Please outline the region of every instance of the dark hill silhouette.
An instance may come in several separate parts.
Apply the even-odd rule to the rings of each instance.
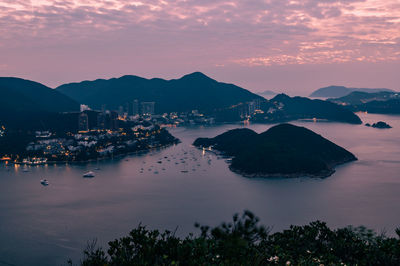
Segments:
[[[302,119],[311,119],[315,118],[319,119],[356,124],[362,124],[360,118],[351,111],[341,106],[334,103],[317,99],[313,100],[303,97],[290,97],[285,94],[279,94],[271,99],[270,103],[274,105],[272,109],[268,107],[271,111],[265,115],[264,114],[257,117],[257,122],[281,122]]]
[[[33,107],[37,111],[60,112],[74,111],[79,110],[79,104],[75,101],[61,93],[42,84],[33,81],[11,77],[0,77],[0,93],[5,96],[0,98],[1,107],[21,111],[32,111]]]
[[[376,100],[377,101],[385,101],[393,99],[400,99],[400,97],[399,93],[386,91],[372,93],[356,91],[345,96],[338,98],[331,98],[326,100],[341,104],[350,105],[359,105],[372,101]]]
[[[205,112],[212,112],[216,109],[225,108],[239,103],[263,98],[244,89],[234,85],[215,81],[202,73],[198,72],[186,75],[179,79],[166,80],[157,78],[147,79],[136,76],[124,76],[107,80],[102,79],[91,81],[85,81],[78,83],[72,83],[59,86],[57,90],[72,98],[78,102],[88,105],[99,110],[104,103],[108,109],[116,109],[121,105],[131,102],[136,99],[142,102],[152,101],[156,103],[155,108],[156,113],[190,111],[195,109]]]
[[[295,177],[300,176],[325,177],[331,175],[334,171],[334,167],[340,164],[358,159],[355,156],[343,148],[333,143],[308,129],[288,124],[279,124],[260,134],[248,129],[235,129],[224,133],[214,138],[199,138],[195,140],[194,145],[200,147],[209,147],[211,146],[229,156],[233,156],[230,168],[234,171],[238,172],[246,176],[262,176],[266,177],[273,176]]]
[[[331,98],[336,98],[345,96],[349,94],[354,91],[359,91],[363,92],[372,93],[383,91],[391,91],[393,90],[382,88],[350,88],[343,86],[338,86],[332,85],[334,86],[330,86],[318,89],[310,94],[310,97]]]
[[[72,111],[79,111],[79,104],[73,100],[59,92],[39,83],[18,78],[8,77],[0,77],[0,91],[1,95],[0,100],[0,123],[13,128],[37,128],[44,123],[47,123],[46,120],[58,119],[57,113]]]
[[[371,113],[386,114],[400,114],[400,99],[389,99],[391,100],[383,101],[371,101],[367,103],[360,105],[356,106],[357,111],[363,111]]]
[[[385,92],[370,93],[360,92],[353,92],[348,95],[343,97],[337,98],[328,99],[328,101],[334,102],[342,105],[346,108],[354,112],[362,111],[364,112],[384,114],[400,114],[400,94],[397,92]]]

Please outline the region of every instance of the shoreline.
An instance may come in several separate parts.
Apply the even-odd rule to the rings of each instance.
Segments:
[[[329,169],[316,174],[304,173],[294,173],[290,174],[276,173],[250,173],[231,167],[231,161],[235,156],[228,156],[223,152],[215,149],[211,150],[205,149],[205,151],[211,153],[215,155],[221,159],[225,159],[225,160],[228,165],[229,170],[244,177],[249,178],[303,178],[301,177],[316,178],[323,179],[332,176],[336,171],[336,167],[358,160],[357,157],[345,159],[341,161],[329,164]],[[201,151],[204,147],[192,145]]]
[[[331,165],[329,169],[316,174],[298,173],[287,174],[279,173],[249,173],[242,171],[243,170],[233,168],[230,164],[228,168],[231,170],[231,171],[244,177],[251,178],[300,178],[304,177],[313,178],[317,178],[322,179],[327,178],[333,175],[336,171],[335,167],[339,166],[355,161],[359,160],[355,157],[355,159],[350,159],[341,161]]]
[[[51,164],[82,164],[101,161],[111,160],[115,158],[116,159],[120,159],[123,157],[130,155],[138,155],[147,153],[155,150],[159,150],[164,149],[173,145],[176,145],[180,143],[180,141],[176,141],[178,142],[168,144],[153,148],[143,150],[139,150],[134,152],[129,152],[115,155],[115,156],[100,157],[95,159],[91,159],[82,161],[47,161],[46,163],[36,164],[29,164],[21,162],[10,162],[10,163],[19,165],[36,166],[41,166]]]

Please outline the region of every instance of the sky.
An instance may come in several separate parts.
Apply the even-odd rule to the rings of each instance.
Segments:
[[[55,0],[0,0],[0,76],[14,76],[37,81],[54,88],[64,83],[101,78],[110,78],[130,74],[146,77],[177,78],[192,72],[200,71],[217,80],[236,84],[252,91],[272,90],[297,95],[307,95],[315,89],[330,85],[341,85],[353,87],[382,87],[400,90],[400,0],[192,0]]]

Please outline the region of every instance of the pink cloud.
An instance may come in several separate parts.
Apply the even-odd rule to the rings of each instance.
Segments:
[[[129,66],[126,72],[152,64],[166,68],[183,69],[217,66],[221,69],[236,65],[241,66],[273,66],[362,62],[370,63],[400,60],[400,4],[398,0],[268,0],[264,1],[242,0],[114,0],[30,0],[0,0],[0,63],[4,62],[13,69],[23,68],[23,60],[38,60],[46,57],[49,65],[55,62],[69,66],[71,58],[90,68],[97,68],[101,61],[113,62],[112,57]],[[89,60],[94,62],[92,67]]]

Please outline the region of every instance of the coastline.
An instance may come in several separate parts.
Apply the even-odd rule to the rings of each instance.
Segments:
[[[248,173],[239,169],[234,168],[230,165],[229,164],[229,169],[233,172],[247,178],[302,178],[300,177],[318,178],[323,179],[332,176],[336,171],[335,167],[342,165],[358,160],[356,156],[354,159],[349,159],[340,161],[333,164],[329,165],[330,169],[325,170],[320,172],[316,174],[304,173],[294,173],[290,174],[276,173]]]
[[[231,161],[235,156],[228,156],[223,152],[215,149],[211,150],[205,149],[205,151],[213,154],[226,161],[229,165],[228,168],[233,172],[247,178],[302,178],[300,177],[318,178],[323,179],[332,176],[336,171],[335,167],[359,160],[355,155],[353,158],[344,159],[340,161],[333,163],[329,164],[329,169],[320,172],[316,174],[304,173],[294,173],[290,174],[278,173],[264,173],[260,172],[258,173],[249,173],[237,168],[232,167]],[[204,147],[192,145],[200,150]]]
[[[155,150],[159,150],[164,149],[173,145],[179,144],[181,142],[178,140],[176,142],[148,149],[140,150],[137,151],[118,154],[114,156],[99,157],[95,159],[91,159],[82,161],[47,161],[46,163],[38,164],[28,164],[21,162],[11,162],[11,163],[20,165],[39,166],[51,164],[81,164],[95,162],[109,160],[116,159],[120,159],[126,156],[131,155],[138,155],[147,153]]]

